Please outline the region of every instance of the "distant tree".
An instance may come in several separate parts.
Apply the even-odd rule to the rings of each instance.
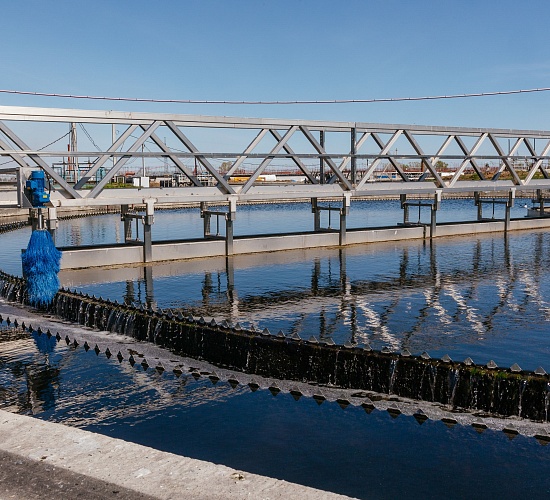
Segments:
[[[441,160],[438,160],[435,165],[435,166],[438,171],[442,170],[446,170],[448,167],[448,163],[445,162]]]
[[[221,165],[219,171],[221,173],[225,173],[229,170],[232,165],[232,162],[228,161],[224,161]]]

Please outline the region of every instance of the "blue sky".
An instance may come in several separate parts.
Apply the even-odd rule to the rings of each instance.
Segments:
[[[359,99],[435,95],[550,87],[550,57],[547,25],[550,12],[550,1],[440,1],[214,0],[159,0],[155,2],[139,0],[50,1],[24,0],[5,2],[2,8],[2,64],[0,88],[30,91],[168,99],[261,100]],[[550,102],[550,92],[532,94],[407,103],[273,106],[181,105],[104,102],[45,98],[0,94],[0,104],[11,105],[133,110],[220,115],[252,116],[531,129],[550,129],[547,107]]]

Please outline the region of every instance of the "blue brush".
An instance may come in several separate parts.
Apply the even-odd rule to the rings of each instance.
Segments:
[[[57,275],[60,269],[61,252],[57,249],[49,232],[44,229],[38,229],[32,232],[30,240],[26,250],[22,255],[22,262],[23,274],[26,279],[27,283],[28,296],[30,304],[36,307],[44,307],[50,304],[58,291],[60,284]]]

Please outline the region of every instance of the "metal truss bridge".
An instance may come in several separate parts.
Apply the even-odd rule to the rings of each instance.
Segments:
[[[16,173],[20,188],[10,197],[4,194],[0,207],[31,207],[22,190],[28,169],[43,169],[55,189],[51,196],[53,207],[122,204],[200,202],[227,206],[232,214],[239,202],[276,200],[341,198],[346,208],[354,198],[413,194],[429,199],[464,192],[500,193],[513,198],[517,193],[549,190],[550,131],[494,129],[253,118],[246,118],[0,106],[0,173]],[[177,187],[121,189],[107,189],[116,177],[128,169],[145,171],[152,163],[179,174],[182,180]],[[72,129],[70,149],[59,139],[46,147],[37,144]],[[77,124],[88,136],[76,145]],[[276,164],[287,174],[269,176]]]

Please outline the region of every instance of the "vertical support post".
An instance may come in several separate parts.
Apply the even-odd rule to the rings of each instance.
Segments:
[[[342,202],[342,207],[340,211],[340,217],[339,240],[339,245],[342,246],[346,245],[346,218],[349,213],[351,194],[349,193],[345,193]]]
[[[18,168],[16,171],[17,193],[17,204],[19,208],[24,207],[24,200],[26,198],[24,194],[25,186],[26,179],[25,181],[25,176],[23,173],[22,168]]]
[[[56,207],[48,207],[47,228],[55,245],[56,237],[56,233],[58,226],[57,211]]]
[[[28,219],[31,226],[31,230],[34,232],[38,227],[38,222],[37,213],[36,209],[30,208],[29,209],[29,217]]]
[[[477,207],[477,220],[480,221],[483,219],[483,214],[482,203],[480,199],[480,195],[479,192],[474,192],[474,198],[475,204]]]
[[[210,225],[211,221],[211,215],[207,210],[208,206],[206,202],[201,202],[200,205],[201,214],[201,218],[203,218],[203,234],[204,238],[205,238],[211,235],[211,229]]]
[[[541,217],[545,215],[544,198],[541,189],[537,189],[536,194],[537,192],[537,200],[539,204],[539,214]]]
[[[511,208],[513,207],[515,198],[515,188],[512,188],[509,193],[508,199],[506,204],[505,205],[505,232],[508,232],[510,223],[510,216]]]
[[[320,216],[320,211],[318,207],[318,199],[316,198],[312,198],[311,200],[312,208],[312,212],[314,215],[314,231],[319,233],[321,225]]]
[[[319,170],[320,174],[320,178],[319,180],[320,184],[325,184],[325,171],[324,167],[325,165],[325,161],[323,157],[321,157],[320,160]],[[319,133],[320,136],[319,141],[321,147],[324,151],[325,145],[325,131],[321,130]]]
[[[407,203],[406,202],[407,195],[405,194],[400,194],[400,199],[401,207],[403,210],[403,224],[405,225],[409,223],[409,207]]]
[[[226,239],[225,237],[226,245],[226,256],[230,256],[233,255],[233,247],[234,231],[233,222],[236,218],[236,211],[237,201],[235,197],[231,196],[229,200],[229,208],[228,212],[226,216]]]
[[[144,225],[143,234],[143,254],[144,262],[150,262],[153,260],[152,255],[152,233],[151,229],[154,222],[154,204],[156,199],[151,198],[144,200],[146,207],[146,213],[145,217],[143,221]]]
[[[128,214],[129,209],[129,205],[121,205],[121,220],[123,221],[124,233],[124,242],[127,243],[132,237],[132,235],[131,218],[126,217],[127,212]]]
[[[436,217],[437,211],[440,207],[441,199],[441,190],[436,190],[434,197],[434,201],[431,207],[431,211],[430,232],[430,239],[436,236]]]
[[[346,214],[343,208],[340,212],[340,219],[339,240],[339,245],[342,246],[346,245]]]
[[[352,128],[351,129],[351,149],[350,147],[351,153],[351,181],[352,185],[356,185],[356,132],[356,128],[354,127]]]
[[[230,256],[233,255],[233,225],[232,214],[228,213],[226,217],[226,236],[225,240],[226,242],[226,256]]]

